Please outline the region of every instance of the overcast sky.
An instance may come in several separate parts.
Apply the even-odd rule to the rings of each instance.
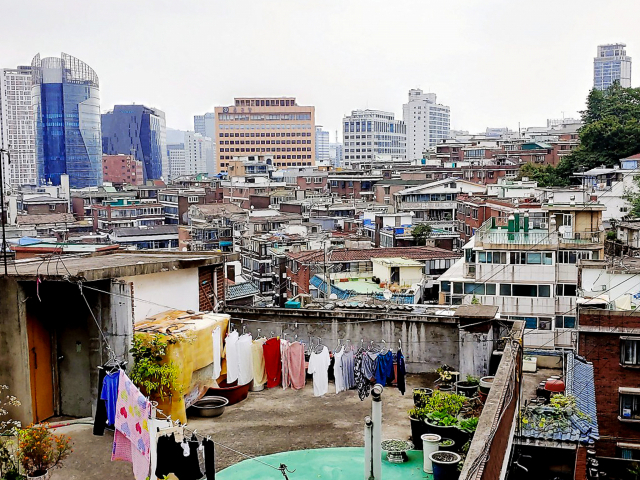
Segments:
[[[66,52],[88,63],[99,75],[103,111],[118,103],[140,103],[165,110],[168,127],[193,130],[193,115],[210,111],[216,105],[231,105],[234,96],[296,96],[299,104],[316,106],[316,122],[331,131],[332,142],[343,116],[353,109],[366,108],[394,111],[399,118],[410,87],[438,93],[438,101],[451,107],[451,127],[476,132],[492,127],[545,126],[547,118],[576,117],[592,84],[592,64],[598,43],[626,42],[628,52],[640,66],[640,1],[636,0],[445,0],[322,0],[106,0],[5,0],[0,8],[0,67],[28,64],[38,51],[44,57]],[[632,86],[640,85],[640,73],[632,74]]]

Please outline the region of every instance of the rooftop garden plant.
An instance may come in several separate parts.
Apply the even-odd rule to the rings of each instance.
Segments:
[[[135,334],[130,352],[134,358],[134,362],[130,377],[133,383],[147,395],[156,395],[162,399],[170,396],[173,391],[182,391],[178,381],[179,371],[178,365],[166,360],[167,347],[173,340],[167,340],[166,336],[158,334],[151,335]]]
[[[70,438],[65,435],[55,435],[49,429],[47,424],[36,424],[24,429],[19,430],[18,434],[19,440],[19,461],[27,475],[34,477],[44,475],[49,471],[55,468],[62,466],[62,462],[69,456],[72,451]]]
[[[469,385],[479,385],[480,379],[479,377],[471,375],[467,375],[466,378],[466,383]]]
[[[435,383],[439,383],[442,385],[449,385],[452,381],[455,375],[459,374],[451,367],[445,364],[437,368],[436,372],[439,376]]]
[[[471,434],[473,434],[477,428],[477,427],[479,420],[476,416],[471,418],[465,419],[459,421],[459,429],[464,431],[465,432]]]
[[[548,405],[528,405],[520,411],[520,415],[523,428],[527,428],[548,431],[561,431],[571,426],[570,416],[574,415],[584,419],[590,418],[580,410],[577,405],[576,397],[571,395],[556,394],[552,396]]]
[[[440,441],[438,445],[444,447],[452,446],[454,443],[455,442],[451,439],[444,439]]]
[[[454,416],[444,412],[433,412],[427,414],[427,421],[434,425],[448,427],[459,426],[459,420]]]
[[[0,397],[0,478],[8,480],[16,480],[25,478],[19,474],[19,465],[17,455],[17,445],[13,438],[17,434],[18,430],[21,426],[20,422],[10,418],[8,409],[11,407],[16,407],[21,405],[17,398],[11,395],[4,395]],[[0,385],[0,393],[4,394],[10,388],[5,385]]]

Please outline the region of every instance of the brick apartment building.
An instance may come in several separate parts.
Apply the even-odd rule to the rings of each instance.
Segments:
[[[108,183],[119,184],[142,185],[144,181],[143,165],[141,161],[137,160],[131,155],[125,155],[122,154],[118,155],[102,155],[103,181]]]
[[[457,221],[457,231],[465,244],[475,235],[475,232],[484,222],[492,217],[507,217],[516,210],[540,209],[540,204],[532,201],[528,198],[524,199],[521,204],[513,199],[499,199],[483,196],[476,196],[460,195],[457,199],[458,206],[456,211]]]
[[[330,187],[330,192],[342,198],[351,198],[372,200],[375,193],[375,184],[383,178],[381,173],[358,171],[341,171],[337,172],[330,172],[328,176],[328,180]]]
[[[601,439],[596,444],[597,457],[613,457],[640,460],[640,313],[629,311],[621,311],[590,308],[582,308],[579,312],[578,343],[578,353],[588,361],[593,363],[596,388],[597,417]]]

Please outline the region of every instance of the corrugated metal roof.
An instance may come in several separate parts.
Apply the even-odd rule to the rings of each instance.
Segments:
[[[243,283],[234,284],[228,286],[227,291],[226,298],[229,300],[233,300],[250,296],[258,294],[259,290],[258,286],[253,283],[249,282],[245,282]]]

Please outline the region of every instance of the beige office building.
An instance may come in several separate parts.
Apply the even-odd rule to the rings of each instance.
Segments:
[[[270,160],[275,167],[315,166],[315,106],[298,106],[294,97],[284,97],[282,98],[236,98],[233,106],[215,107],[218,171],[226,171],[229,163],[234,156],[260,155]]]

